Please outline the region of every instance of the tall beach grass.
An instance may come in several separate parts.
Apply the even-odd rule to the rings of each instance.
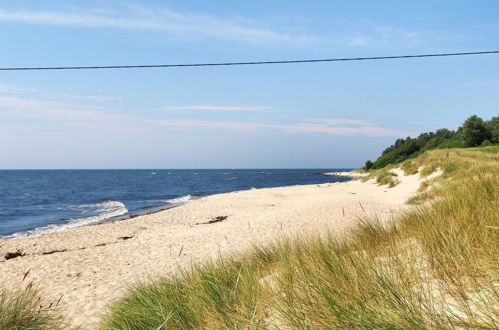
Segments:
[[[421,204],[389,223],[382,223],[375,219],[362,219],[357,229],[347,238],[325,233],[315,236],[283,238],[271,244],[256,247],[242,256],[229,256],[179,271],[175,274],[133,284],[126,295],[111,306],[100,324],[101,329],[335,329],[442,329],[465,328],[490,329],[499,327],[499,162],[497,150],[492,148],[435,150],[403,163],[401,167],[406,173],[427,176],[437,170],[442,170],[442,175],[425,185]]]
[[[0,329],[31,330],[54,329],[66,329],[63,324],[63,318],[56,309],[57,302],[47,303],[43,301],[39,292],[32,287],[32,284],[28,284],[25,288],[14,291],[8,291],[0,288]]]

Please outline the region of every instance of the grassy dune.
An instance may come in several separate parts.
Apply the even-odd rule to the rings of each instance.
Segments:
[[[423,182],[418,195],[410,201],[416,206],[389,225],[382,225],[375,219],[364,219],[349,238],[339,238],[327,233],[313,237],[284,238],[268,245],[256,247],[243,256],[226,257],[182,270],[176,274],[133,284],[123,298],[110,306],[100,325],[100,329],[276,329],[280,328],[303,329],[405,329],[499,328],[499,147],[476,149],[433,150],[400,165],[406,173],[417,173],[427,176],[438,169],[443,172],[439,177]],[[18,316],[10,311],[16,305],[0,303],[0,329],[7,315]],[[385,177],[393,177],[389,167],[371,174],[385,184],[392,184]]]
[[[218,328],[293,328],[304,329],[347,328],[432,329],[455,328],[499,328],[499,263],[499,165],[497,147],[481,149],[434,150],[401,165],[407,173],[413,173],[422,167],[421,175],[429,175],[437,169],[444,171],[440,177],[423,185],[420,200],[433,200],[401,216],[391,226],[382,226],[374,219],[365,219],[349,239],[340,239],[328,234],[316,237],[299,237],[283,239],[271,245],[256,248],[243,257],[222,259],[201,265],[172,276],[135,284],[126,296],[112,306],[101,324],[101,329]]]

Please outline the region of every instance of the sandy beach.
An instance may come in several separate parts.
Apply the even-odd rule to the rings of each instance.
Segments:
[[[15,289],[32,281],[41,290],[48,301],[57,301],[62,296],[60,306],[71,319],[72,323],[87,328],[94,328],[107,304],[122,295],[128,284],[146,277],[171,272],[179,267],[229,253],[238,253],[256,243],[264,243],[284,235],[324,232],[330,230],[341,232],[353,227],[361,215],[375,215],[386,219],[408,207],[405,203],[417,190],[421,181],[419,174],[404,177],[401,171],[397,171],[400,184],[393,188],[378,185],[371,180],[364,182],[357,180],[339,183],[258,189],[208,196],[168,210],[124,220],[83,227],[36,237],[0,241],[0,286]],[[4,255],[18,251],[22,256],[6,260]],[[20,282],[27,271],[29,272],[24,284]]]

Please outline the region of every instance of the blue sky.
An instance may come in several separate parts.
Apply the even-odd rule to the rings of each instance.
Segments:
[[[360,167],[368,159],[373,159],[397,138],[445,127],[455,129],[468,115],[477,114],[485,119],[499,114],[499,54],[464,57],[384,61],[236,67],[81,71],[0,72],[0,168],[291,168],[295,167],[324,168]],[[3,0],[0,4],[0,66],[116,65],[268,60],[388,55],[491,50],[499,48],[499,1],[289,1],[28,1]]]

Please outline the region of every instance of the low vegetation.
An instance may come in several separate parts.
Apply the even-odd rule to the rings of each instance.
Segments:
[[[425,133],[421,134],[416,138],[407,137],[406,139],[397,139],[394,144],[384,150],[379,158],[373,162],[368,160],[365,165],[365,170],[374,169],[379,169],[389,165],[398,164],[408,159],[413,158],[429,150],[449,148],[464,148],[482,146],[484,147],[499,144],[499,116],[493,117],[489,121],[485,121],[474,114],[466,120],[457,131],[454,131],[443,128],[433,132]]]
[[[0,329],[32,330],[53,329],[63,329],[62,317],[58,313],[56,309],[56,303],[45,304],[42,300],[40,294],[29,284],[26,288],[13,292],[0,289]]]
[[[396,173],[389,171],[385,170],[376,177],[376,182],[380,184],[381,185],[388,185],[389,187],[393,187],[397,185],[399,181],[400,180],[396,179],[397,175]]]
[[[425,199],[433,202],[414,207],[412,211],[385,225],[374,219],[365,219],[348,239],[340,239],[332,234],[284,239],[265,247],[257,247],[244,256],[223,258],[168,277],[135,284],[124,298],[112,305],[101,324],[101,329],[135,329],[248,328],[261,329],[284,328],[307,329],[431,329],[474,328],[487,329],[499,327],[499,292],[498,288],[499,260],[499,157],[496,146],[482,149],[433,150],[402,164],[404,171],[411,173],[420,170],[421,175],[428,175],[438,169],[443,173],[424,188]],[[386,169],[380,180],[386,177],[396,178]]]
[[[390,188],[394,187],[400,183],[400,180],[397,178],[398,174],[394,172],[393,172],[391,168],[382,168],[384,169],[373,170],[369,171],[366,175],[361,178],[361,181],[365,182],[371,179],[374,179],[378,185],[386,185]]]

